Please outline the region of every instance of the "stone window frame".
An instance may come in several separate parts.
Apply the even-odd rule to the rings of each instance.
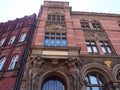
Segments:
[[[66,38],[66,33],[65,32],[45,32],[45,36],[44,36],[44,45],[45,47],[66,47],[67,46],[67,38]],[[54,42],[54,45],[50,45],[50,43],[53,44],[50,42],[53,39]],[[57,41],[57,39],[59,40]],[[58,42],[58,45],[57,45]],[[65,40],[63,41],[63,40]],[[63,43],[63,42],[65,42]],[[46,43],[47,42],[47,43]]]
[[[91,54],[99,54],[99,51],[96,43],[95,40],[86,40],[86,44],[88,53]]]

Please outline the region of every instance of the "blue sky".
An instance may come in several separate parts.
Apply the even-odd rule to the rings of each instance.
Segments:
[[[26,15],[32,15],[34,13],[38,14],[39,10],[41,5],[43,5],[44,0],[0,0],[0,22],[5,22],[9,20],[13,20],[17,18],[24,17]],[[48,1],[65,1],[69,2],[70,6],[72,6],[72,11],[79,11],[94,12],[110,13],[115,13],[120,14],[120,0],[45,0]]]

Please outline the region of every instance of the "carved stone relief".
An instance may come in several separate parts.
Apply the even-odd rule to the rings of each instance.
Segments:
[[[49,8],[48,13],[49,14],[55,14],[64,15],[64,9],[59,9],[53,8]]]
[[[99,40],[107,40],[107,37],[104,32],[85,32],[84,35],[86,39],[90,39]]]
[[[50,24],[47,24],[46,26],[46,30],[66,30],[66,28],[64,24],[61,24],[54,23]]]

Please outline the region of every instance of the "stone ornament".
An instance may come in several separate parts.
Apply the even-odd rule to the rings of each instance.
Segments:
[[[46,30],[65,30],[66,29],[65,25],[59,24],[54,24],[56,23],[52,24],[47,24],[46,26]]]
[[[105,60],[104,62],[105,66],[109,68],[110,69],[112,64],[114,63],[110,60]]]

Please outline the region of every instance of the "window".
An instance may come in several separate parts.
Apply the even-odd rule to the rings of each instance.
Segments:
[[[89,72],[85,78],[86,84],[86,90],[106,90],[105,87],[105,82],[102,80],[105,80],[102,76],[97,73],[93,72],[90,72],[90,74]]]
[[[47,20],[52,21],[60,21],[58,22],[62,21],[60,22],[65,21],[65,19],[64,15],[48,15]]]
[[[94,30],[101,30],[102,28],[100,23],[98,22],[93,22],[92,25]]]
[[[0,71],[1,71],[5,63],[6,59],[6,57],[2,57],[0,60]]]
[[[102,50],[103,53],[106,54],[111,54],[112,52],[112,47],[111,49],[110,45],[108,41],[100,41],[101,46]]]
[[[19,42],[24,42],[26,38],[26,35],[28,34],[24,33],[20,36]]]
[[[4,39],[1,39],[0,43],[0,47],[3,45],[6,39],[7,38],[2,38]]]
[[[19,57],[20,56],[17,55],[13,56],[13,57],[8,69],[10,70],[14,69],[15,65],[19,58]]]
[[[16,36],[15,35],[11,37],[8,43],[9,45],[14,43]]]
[[[97,47],[96,42],[94,41],[86,41],[87,49],[90,54],[92,53],[97,54],[99,53]]]
[[[81,22],[81,26],[83,30],[89,30],[90,28],[89,23],[86,21],[81,21],[80,24]]]
[[[51,32],[47,32],[45,33],[44,46],[54,46],[58,47],[63,46],[63,47],[67,46],[66,35],[66,33],[58,33],[56,32],[57,33],[53,32],[49,33]]]
[[[55,77],[54,78],[50,78],[44,82],[43,87],[42,85],[42,90],[65,90],[65,86],[60,80]]]
[[[118,72],[117,75],[117,79],[120,80],[120,72]]]

